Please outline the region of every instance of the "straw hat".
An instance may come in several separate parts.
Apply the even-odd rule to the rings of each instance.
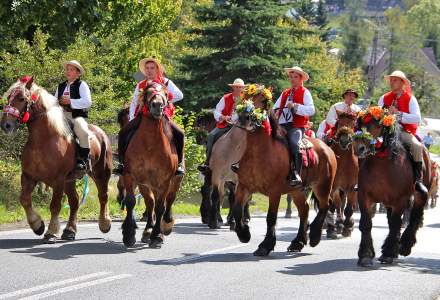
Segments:
[[[159,70],[160,75],[161,74],[165,71],[164,70],[162,66],[157,59],[153,58],[145,58],[140,60],[138,65],[139,67],[139,69],[145,77],[146,75],[145,67],[146,63],[151,62],[155,63]]]
[[[410,81],[409,80],[406,76],[402,71],[397,70],[393,72],[391,73],[393,74],[387,75],[385,76],[385,80],[390,81],[391,76],[392,77],[396,77],[401,79],[406,83],[404,84],[410,85]]]
[[[67,65],[70,65],[76,67],[79,71],[81,76],[82,75],[86,72],[85,71],[84,69],[81,65],[77,60],[70,60],[72,61],[67,61],[63,63],[64,68],[66,68]]]
[[[288,74],[292,72],[294,72],[300,74],[302,76],[304,81],[307,81],[309,79],[309,75],[299,67],[297,66],[293,66],[295,67],[284,68],[284,69],[287,73]]]
[[[350,93],[354,94],[356,98],[358,98],[358,94],[355,90],[351,89],[347,89],[342,95],[342,98],[344,98],[346,94]]]
[[[237,78],[237,80],[236,78],[232,84],[228,84],[228,86],[233,87],[244,87],[245,85],[243,80],[239,78]]]

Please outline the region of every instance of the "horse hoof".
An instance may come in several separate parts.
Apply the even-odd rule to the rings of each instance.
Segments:
[[[342,234],[343,230],[343,227],[337,226],[336,234],[337,233],[338,234]]]
[[[152,229],[150,228],[144,230],[142,235],[141,242],[146,243],[146,244],[149,243],[152,231]]]
[[[336,239],[338,238],[337,233],[336,231],[331,231],[327,232],[327,238],[330,239]]]
[[[371,267],[373,266],[373,262],[372,258],[368,257],[362,257],[364,258],[359,258],[358,262],[358,266],[365,267]]]
[[[271,251],[272,250],[268,250],[262,247],[260,247],[252,254],[255,256],[263,257],[268,256]]]
[[[146,222],[147,220],[147,216],[143,215],[140,219],[140,222]]]
[[[105,234],[106,233],[108,233],[111,229],[111,221],[109,220],[105,220],[103,224],[100,223],[99,226],[100,231]]]
[[[206,217],[203,217],[201,218],[202,224],[208,224],[208,221]]]
[[[75,240],[75,237],[76,233],[75,232],[68,229],[64,229],[62,234],[61,237],[62,240],[73,241]]]
[[[55,235],[48,233],[47,232],[44,236],[43,241],[42,239],[43,244],[55,244],[57,240],[57,237]]]
[[[209,228],[212,229],[220,229],[221,227],[220,223],[216,222],[210,222],[208,225]]]
[[[243,223],[246,225],[248,225],[250,221],[251,220],[247,218],[243,220]]]
[[[377,259],[382,263],[380,264],[392,264],[393,262],[393,257],[390,257],[382,255]]]
[[[165,235],[166,236],[168,236],[172,231],[175,223],[175,219],[173,217],[170,222],[167,222],[164,220],[161,221],[161,233]]]
[[[229,227],[230,231],[234,231],[236,226],[235,227],[235,222],[231,222],[229,225]]]
[[[244,243],[248,243],[250,241],[251,237],[250,230],[249,232],[249,227],[246,225],[245,225],[242,227],[236,226],[236,233],[240,241],[240,242]]]
[[[303,242],[297,241],[293,240],[290,245],[287,249],[288,252],[301,252],[305,245]]]
[[[155,237],[150,240],[149,247],[155,249],[160,249],[163,244],[163,239],[160,237]]]
[[[342,236],[345,237],[350,237],[352,233],[352,229],[351,228],[347,228],[345,226],[342,232]]]
[[[321,239],[319,235],[318,237],[314,238],[311,238],[310,236],[310,243],[309,243],[311,247],[313,247],[317,246],[320,242]]]
[[[41,223],[40,227],[36,230],[34,230],[34,232],[35,234],[40,236],[44,233],[45,229],[45,225],[43,221],[41,221]]]
[[[411,248],[410,247],[406,247],[401,245],[399,250],[399,254],[403,256],[407,256],[410,255],[411,251]]]
[[[290,213],[286,213],[285,216],[285,218],[292,218],[292,214]]]

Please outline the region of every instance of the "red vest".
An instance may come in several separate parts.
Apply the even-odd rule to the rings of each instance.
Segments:
[[[295,128],[305,128],[307,125],[309,121],[309,117],[302,116],[295,114],[293,115],[293,119],[292,126]],[[293,96],[293,103],[297,103],[303,105],[304,103],[304,93],[308,90],[304,87],[302,86],[300,87],[294,91]],[[281,102],[280,109],[278,113],[278,117],[280,116],[287,102],[291,89],[288,89],[284,90],[281,96]]]
[[[234,104],[234,99],[232,93],[230,93],[225,95],[224,96],[224,107],[222,111],[222,115],[225,116],[231,116],[233,112]],[[217,128],[224,128],[228,126],[228,123],[225,121],[221,121],[223,122],[217,122]]]
[[[397,95],[393,92],[389,92],[384,95],[384,107],[388,107],[392,106],[394,101],[394,104],[400,112],[409,113],[409,105],[412,95],[406,92],[404,92],[401,96],[401,97],[397,99]],[[415,135],[418,127],[416,124],[404,124],[402,123],[404,130],[414,135]]]

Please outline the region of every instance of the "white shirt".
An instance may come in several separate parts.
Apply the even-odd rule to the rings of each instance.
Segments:
[[[225,106],[225,101],[224,97],[222,97],[216,106],[215,110],[214,111],[214,117],[217,122],[218,122],[222,121],[220,119],[222,115],[222,112]],[[239,95],[238,97],[234,97],[234,104],[233,111],[231,117],[231,122],[236,122],[234,121],[238,120],[238,116],[236,112],[235,111],[235,106],[237,102],[237,99],[239,99]]]
[[[81,81],[79,88],[80,99],[74,99],[70,98],[71,105],[70,103],[70,105],[72,109],[88,109],[92,106],[91,93],[89,87],[85,81]],[[63,92],[63,95],[67,95],[66,96],[70,95],[70,83],[67,83],[66,87]],[[59,94],[58,87],[54,95],[57,99],[59,98]]]
[[[308,117],[315,115],[315,108],[313,102],[312,96],[309,90],[306,90],[304,93],[303,104],[298,104],[298,108],[296,114],[301,116]],[[284,108],[279,118],[279,124],[291,123],[293,119],[292,115],[291,110],[287,108],[288,103],[294,102],[293,101],[292,97],[288,97]],[[278,116],[279,111],[274,109],[280,108],[282,95],[280,95],[275,104],[273,108]]]
[[[334,127],[338,119],[338,117],[337,112],[354,113],[358,113],[361,109],[358,105],[354,104],[348,105],[344,102],[338,102],[331,106],[326,118],[326,122],[331,126]]]
[[[173,103],[177,102],[183,99],[183,94],[181,90],[170,80],[166,78],[165,77],[165,82],[167,86],[168,91],[172,93],[173,95]],[[139,89],[139,84],[137,84],[134,93],[130,107],[129,114],[129,119],[130,121],[135,118],[134,117],[137,105],[138,105]]]
[[[419,125],[421,122],[421,114],[419,106],[416,98],[412,95],[409,104],[409,113],[402,112],[402,118],[401,123],[406,124],[412,124]],[[382,107],[384,106],[384,96],[381,96],[381,97],[378,102],[378,105]]]
[[[326,121],[327,120],[323,120],[319,125],[318,129],[316,133],[317,138],[322,140],[325,135]]]

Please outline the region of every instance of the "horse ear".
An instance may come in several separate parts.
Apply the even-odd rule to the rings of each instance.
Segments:
[[[34,78],[32,75],[28,81],[27,81],[25,86],[26,88],[26,89],[30,90],[32,86],[34,79]]]

